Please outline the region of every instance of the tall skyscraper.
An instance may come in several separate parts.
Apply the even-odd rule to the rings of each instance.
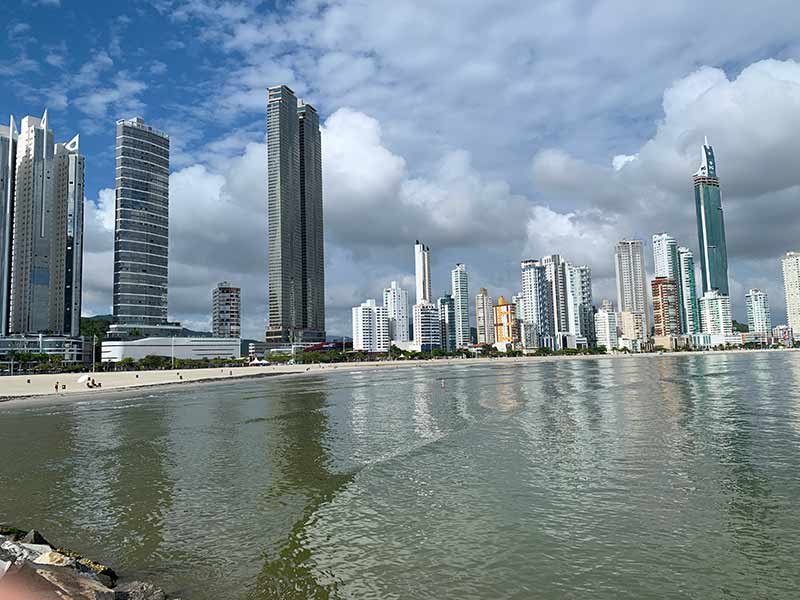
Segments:
[[[746,306],[749,332],[767,336],[771,334],[772,328],[771,317],[767,293],[759,289],[750,289],[746,295]]]
[[[522,311],[521,335],[524,346],[529,349],[539,348],[544,346],[551,347],[554,333],[552,296],[551,291],[551,284],[547,277],[547,267],[538,260],[525,260],[520,263],[521,270],[523,306]]]
[[[415,244],[415,266],[416,288],[416,303],[430,302],[431,298],[430,254],[430,248],[417,240]]]
[[[413,321],[414,343],[423,353],[441,347],[441,328],[439,318],[439,312],[437,306],[431,302],[430,248],[416,240],[415,247],[416,302],[413,308]]]
[[[690,335],[700,332],[700,321],[696,288],[695,271],[693,255],[689,249],[681,246],[677,251],[678,255],[679,271],[679,301],[681,305],[681,333]]]
[[[383,290],[383,304],[387,311],[389,322],[389,336],[391,341],[405,342],[409,341],[409,316],[408,295],[407,290],[399,287],[396,281],[392,281],[390,287]]]
[[[788,325],[793,331],[795,336],[800,336],[800,252],[787,252],[782,261],[783,280],[785,293],[785,299]]]
[[[615,249],[615,262],[618,308],[620,312],[640,313],[645,338],[649,335],[650,328],[649,323],[647,283],[643,245],[641,240],[626,239],[617,243]]]
[[[559,255],[549,255],[542,258],[540,262],[545,269],[545,274],[549,287],[549,295],[551,305],[549,309],[550,313],[549,318],[552,325],[553,335],[566,334],[570,332],[568,300],[568,263]]]
[[[389,334],[388,315],[385,307],[376,305],[375,299],[370,299],[356,307],[352,307],[352,323],[353,345],[354,350],[361,350],[369,352],[385,352],[389,350],[390,341]]]
[[[141,117],[116,121],[116,209],[114,259],[113,313],[115,323],[110,327],[113,334],[128,335],[137,332],[141,335],[156,335],[176,332],[177,328],[168,325],[169,172],[170,156],[170,143],[168,135],[146,124]]]
[[[492,298],[488,295],[486,288],[480,288],[479,292],[475,300],[476,304],[477,344],[488,344],[490,345],[494,343],[494,313],[493,308],[494,306]]]
[[[232,338],[241,338],[241,291],[239,287],[232,286],[228,281],[219,282],[212,295],[212,332],[215,337]]]
[[[0,336],[8,335],[10,305],[11,273],[12,245],[13,210],[14,206],[14,183],[16,167],[16,154],[18,134],[13,115],[8,126],[0,126]]]
[[[455,300],[451,294],[445,294],[437,300],[438,315],[440,326],[440,341],[442,349],[449,352],[455,351],[457,347],[457,339],[458,331]]]
[[[706,138],[701,150],[702,156],[700,168],[693,176],[697,225],[703,288],[703,293],[715,290],[724,295],[729,296],[727,256],[724,219],[714,153]]]
[[[455,346],[458,348],[468,347],[470,342],[469,298],[468,281],[468,274],[464,265],[460,263],[451,271],[452,285],[452,296],[454,301],[455,311]]]
[[[680,324],[679,320],[680,306],[678,298],[677,285],[674,279],[669,277],[656,277],[651,281],[653,304],[654,328],[654,335],[658,337],[669,336],[676,336],[680,334]]]
[[[592,298],[592,287],[591,268],[585,264],[579,266],[567,264],[567,301],[569,332],[576,337],[584,338],[589,346],[593,346],[595,342],[594,314]]]
[[[312,106],[298,103],[293,91],[286,86],[275,86],[268,89],[267,126],[267,151],[269,275],[267,343],[276,345],[294,342],[318,342],[325,340],[323,222],[322,204],[321,145],[318,115]]]
[[[326,336],[325,329],[325,296],[322,177],[322,158],[321,137],[318,114],[313,106],[301,102],[297,109],[299,124],[300,209],[301,229],[301,262],[302,284],[301,290],[303,339],[324,341]]]
[[[731,336],[733,332],[731,306],[729,297],[715,290],[713,290],[704,294],[699,300],[699,308],[701,319],[701,329],[703,334]]]
[[[11,233],[11,270],[8,332],[21,334],[44,333],[73,336],[78,335],[81,306],[84,158],[79,153],[79,139],[77,135],[68,143],[55,145],[46,110],[41,119],[29,116],[23,118],[17,141]],[[5,209],[10,208],[7,197]],[[13,124],[10,133],[13,138]]]

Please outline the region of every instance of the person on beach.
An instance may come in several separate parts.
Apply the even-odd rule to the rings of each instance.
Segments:
[[[54,388],[56,393],[58,393],[59,389],[59,383],[58,380],[55,384]]]

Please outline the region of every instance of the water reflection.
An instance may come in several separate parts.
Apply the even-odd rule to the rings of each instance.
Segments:
[[[286,598],[598,598],[602,599],[664,597],[793,599],[800,565],[794,550],[800,542],[800,516],[795,509],[800,463],[800,368],[795,353],[760,355],[670,356],[514,363],[498,361],[467,368],[457,364],[272,379],[122,394],[86,402],[0,411],[0,521],[36,526],[88,554],[108,560],[129,576],[157,580],[183,597],[199,600]]]
[[[353,477],[348,473],[332,473],[329,469],[330,460],[325,442],[328,433],[327,394],[320,381],[309,380],[306,390],[286,389],[280,398],[277,412],[286,411],[269,434],[278,438],[279,442],[268,459],[274,461],[277,472],[273,482],[265,492],[272,505],[286,503],[300,509],[300,513],[286,538],[274,548],[265,552],[264,563],[250,597],[256,599],[279,598],[294,599],[327,599],[334,595],[339,583],[333,578],[323,579],[315,569],[313,550],[307,546],[306,528],[313,525],[315,512]],[[302,413],[302,418],[294,418]]]

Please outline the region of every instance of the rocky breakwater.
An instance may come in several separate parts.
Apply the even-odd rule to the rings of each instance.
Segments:
[[[113,569],[70,551],[53,546],[37,530],[26,531],[0,526],[0,600],[63,600],[67,599],[84,600],[168,600],[168,596],[160,589],[148,583],[134,581],[117,585],[119,579]]]

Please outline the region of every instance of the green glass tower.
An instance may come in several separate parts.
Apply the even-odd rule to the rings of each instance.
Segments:
[[[693,176],[702,279],[703,294],[715,290],[724,295],[729,296],[726,240],[725,235],[724,219],[718,178],[716,172],[716,166],[713,149],[706,138],[702,150],[702,160],[700,168]]]

